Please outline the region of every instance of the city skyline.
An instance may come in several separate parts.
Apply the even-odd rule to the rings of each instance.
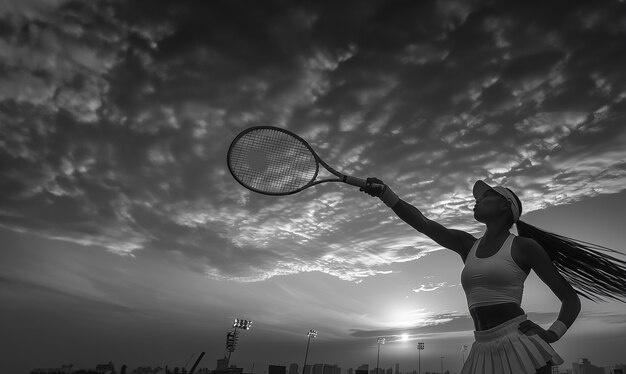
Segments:
[[[259,368],[255,372],[253,366],[249,372],[244,371],[244,368],[239,368],[233,365],[230,372],[235,373],[251,374],[255,373],[280,374],[354,374],[359,372],[373,374],[418,374],[418,368],[410,370],[402,371],[399,363],[395,363],[392,367],[378,369],[369,367],[369,364],[363,364],[356,367],[343,368],[335,364],[322,363],[306,364],[303,372],[297,363],[286,364],[284,363],[275,363],[269,364],[267,369]],[[111,361],[106,364],[100,364],[96,365],[96,371],[100,367],[105,366],[109,368],[113,368],[117,372],[121,371],[122,366],[127,373],[132,373],[139,369],[143,373],[151,372],[160,373],[190,373],[190,369],[199,374],[214,372],[217,373],[226,373],[217,369],[212,369],[206,366],[198,365],[203,358],[194,353],[189,359],[185,365],[181,367],[142,366],[132,369],[123,364],[117,366]],[[576,368],[586,367],[595,368],[599,368],[586,358],[580,358],[577,362],[561,364],[558,368],[560,373],[571,373],[572,371],[576,374]],[[86,368],[76,368],[71,364],[67,364],[57,368],[41,368],[31,370],[37,374],[46,374],[51,370],[57,370],[66,374],[77,371],[90,369]],[[612,374],[612,369],[619,368],[623,370],[626,368],[626,364],[620,363],[615,363],[612,365],[606,366],[601,369],[605,370],[609,370],[608,374]],[[434,374],[441,373],[441,369],[438,371],[420,371],[423,373],[430,373]],[[443,372],[456,373],[444,367]],[[189,361],[195,361],[192,366]],[[218,359],[218,368],[220,364]]]
[[[626,22],[626,2],[620,0],[524,2],[442,0],[244,1],[5,0],[0,3],[0,238],[0,331],[10,339],[0,339],[0,367],[11,374],[72,362],[81,367],[111,360],[133,367],[149,363],[183,366],[193,352],[208,352],[204,360],[214,361],[226,352],[226,338],[235,317],[252,321],[252,329],[241,332],[231,363],[247,368],[304,357],[309,329],[319,333],[310,343],[308,362],[333,362],[342,365],[377,362],[377,336],[388,340],[380,349],[380,364],[417,365],[417,341],[426,343],[421,355],[422,371],[439,369],[441,355],[451,372],[460,372],[463,345],[472,345],[474,328],[460,280],[462,259],[400,221],[383,203],[344,183],[322,184],[290,196],[266,196],[243,189],[229,174],[225,157],[231,141],[243,129],[257,125],[276,125],[301,135],[331,166],[357,177],[380,177],[402,198],[439,223],[481,237],[485,226],[474,220],[472,186],[477,179],[511,188],[523,202],[522,220],[549,231],[612,248],[622,260],[626,255],[623,212],[626,208]],[[626,342],[626,303],[612,300],[595,303],[583,298],[580,316],[554,348],[567,364],[585,356],[602,367],[622,361]],[[546,328],[556,319],[561,303],[532,271],[526,282],[521,306],[532,320]]]

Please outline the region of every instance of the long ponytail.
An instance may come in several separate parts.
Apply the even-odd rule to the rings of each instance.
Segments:
[[[626,302],[626,262],[613,256],[615,254],[624,255],[614,250],[594,244],[581,241],[545,231],[522,221],[516,221],[519,236],[533,239],[546,250],[555,266],[563,276],[576,290],[582,296],[594,302],[612,299],[617,301]]]

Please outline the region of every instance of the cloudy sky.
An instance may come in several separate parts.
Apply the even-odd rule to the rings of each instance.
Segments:
[[[476,178],[511,187],[522,199],[527,223],[626,252],[623,213],[626,203],[626,4],[623,0],[586,2],[412,1],[117,1],[7,0],[0,3],[0,293],[1,371],[19,374],[36,367],[55,367],[69,363],[86,368],[111,360],[118,365],[189,366],[192,355],[207,352],[201,366],[212,368],[224,352],[225,336],[234,317],[252,319],[253,329],[243,333],[231,363],[263,373],[269,364],[303,363],[308,329],[320,331],[309,352],[309,363],[336,363],[345,368],[376,363],[376,336],[389,337],[381,352],[381,366],[413,370],[417,365],[416,341],[425,342],[421,370],[439,369],[441,355],[451,372],[461,370],[461,344],[472,344],[472,327],[460,281],[461,259],[400,222],[382,203],[347,185],[325,184],[288,197],[263,196],[243,189],[227,172],[226,151],[235,134],[252,125],[276,125],[299,133],[332,165],[357,177],[377,176],[436,222],[480,236],[483,228],[472,219],[471,187]],[[581,316],[563,340],[553,344],[568,364],[584,356],[603,366],[625,361],[626,312],[623,303],[583,301]],[[534,274],[530,274],[522,305],[532,319],[547,326],[556,318],[560,303]]]

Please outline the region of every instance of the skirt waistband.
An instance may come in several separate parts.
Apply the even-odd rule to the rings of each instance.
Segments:
[[[527,320],[527,315],[525,314],[514,318],[490,329],[477,331],[474,331],[474,334],[476,341],[488,341],[506,336],[510,334],[513,331],[517,330],[520,323]]]

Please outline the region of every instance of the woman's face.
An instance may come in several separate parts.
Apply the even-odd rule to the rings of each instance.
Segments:
[[[493,190],[488,190],[477,200],[473,210],[474,210],[474,217],[477,221],[485,223],[501,217],[506,210],[506,199]]]

